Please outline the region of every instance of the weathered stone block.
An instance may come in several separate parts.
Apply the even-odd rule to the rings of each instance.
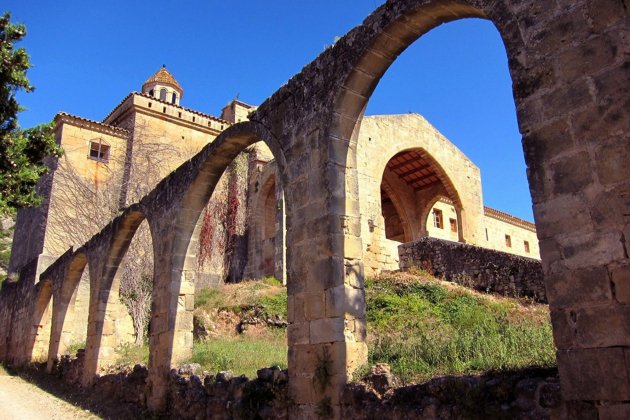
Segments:
[[[290,373],[289,380],[289,398],[296,404],[311,404],[317,401],[313,381],[314,383],[313,376],[299,375],[294,375]]]
[[[310,343],[314,344],[323,343],[330,343],[340,341],[344,341],[345,320],[342,318],[324,318],[326,319],[315,320],[310,322]]]
[[[630,160],[630,147],[626,136],[619,136],[615,141],[598,146],[596,153],[598,158],[595,162],[598,177],[602,184],[609,184],[625,180],[626,178],[627,164]]]
[[[619,267],[612,270],[612,281],[614,285],[615,295],[616,300],[620,303],[625,304],[630,304],[630,265]]]
[[[323,293],[312,293],[310,294],[304,294],[304,305],[305,319],[310,321],[311,320],[319,319],[323,318],[326,314],[325,308],[326,308],[325,298]]]
[[[630,403],[620,404],[609,404],[598,406],[599,420],[611,420],[626,419],[630,418]]]
[[[587,349],[577,350],[559,350],[557,354],[563,397],[567,400],[590,400],[623,401],[630,400],[630,381],[623,348],[616,348]]]
[[[569,271],[565,271],[558,273],[550,273],[545,276],[546,294],[550,305],[555,308],[560,308],[574,305],[598,303],[609,302],[612,298],[612,292],[610,288],[610,283],[606,269],[602,267],[596,267]]]
[[[623,346],[630,346],[630,308],[622,305],[601,305],[579,309],[552,310],[551,315],[557,347],[562,349],[579,348],[589,348]]]
[[[287,328],[287,338],[288,342],[295,345],[300,344],[310,344],[310,322],[297,322],[297,323],[289,324]]]

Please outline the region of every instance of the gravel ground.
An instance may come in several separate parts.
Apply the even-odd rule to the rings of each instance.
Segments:
[[[75,406],[55,396],[44,391],[35,385],[26,381],[18,376],[12,376],[2,369],[0,372],[0,420],[29,419],[29,420],[48,419],[99,419],[101,418],[84,409]]]

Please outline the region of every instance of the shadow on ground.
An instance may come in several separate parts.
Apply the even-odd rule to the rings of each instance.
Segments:
[[[18,376],[36,386],[42,390],[59,398],[77,407],[87,410],[91,413],[105,419],[114,419],[118,420],[135,419],[155,419],[159,418],[152,415],[144,409],[133,404],[118,401],[114,401],[110,398],[106,398],[89,388],[85,389],[67,383],[53,375],[47,374],[43,370],[35,368],[23,369],[14,369],[10,367],[0,365],[0,375]]]

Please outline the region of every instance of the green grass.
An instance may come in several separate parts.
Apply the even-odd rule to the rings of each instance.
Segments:
[[[548,312],[540,307],[529,310],[522,308],[513,300],[495,300],[470,293],[458,288],[450,289],[435,282],[402,283],[391,277],[368,281],[366,287],[368,311],[367,315],[369,338],[369,363],[385,362],[390,364],[393,372],[405,382],[417,381],[444,374],[463,374],[481,371],[515,369],[530,366],[552,366],[555,362],[555,352]]]
[[[195,295],[195,307],[201,307],[205,306],[210,307],[218,307],[223,301],[224,297],[219,288],[213,288],[209,289],[205,289],[198,291]]]
[[[121,365],[127,365],[132,366],[136,364],[143,364],[147,365],[149,357],[149,348],[148,343],[145,343],[141,346],[136,346],[131,343],[127,343],[117,348],[116,352],[118,356],[117,363]]]
[[[237,284],[225,285],[219,288],[205,289],[197,292],[195,298],[195,307],[204,310],[223,309],[230,310],[236,313],[249,307],[256,306],[261,308],[262,314],[268,317],[273,318],[279,317],[285,319],[287,315],[287,299],[286,290],[277,279],[273,277],[269,277],[259,281],[245,281]]]
[[[245,375],[251,378],[255,378],[257,369],[276,365],[284,369],[287,365],[287,353],[286,340],[284,334],[267,335],[262,339],[258,337],[241,336],[233,338],[227,338],[213,339],[195,343],[191,362],[200,364],[204,370],[214,373],[221,371],[230,371],[235,375]]]
[[[496,370],[507,370],[533,366],[549,367],[555,365],[555,350],[547,307],[511,299],[488,297],[455,285],[446,285],[423,273],[384,276],[366,281],[369,365],[381,362],[390,364],[394,374],[405,383],[416,382],[447,374],[457,375]],[[200,364],[203,369],[213,373],[229,369],[233,374],[254,377],[259,368],[275,365],[285,368],[287,364],[286,330],[269,328],[252,336],[245,334],[234,337],[222,337],[194,343],[193,357],[189,362]],[[197,294],[195,312],[216,313],[217,309],[244,311],[253,306],[262,306],[265,316],[287,318],[287,290],[272,282],[258,282],[246,282],[203,291]],[[148,348],[125,347],[121,360],[130,364],[148,361]]]
[[[66,349],[64,353],[73,356],[75,356],[79,349],[85,349],[86,347],[86,342],[84,341],[75,341],[77,342],[72,342]]]

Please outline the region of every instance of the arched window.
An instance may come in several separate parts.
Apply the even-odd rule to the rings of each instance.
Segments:
[[[167,90],[164,88],[163,87],[160,91],[160,100],[166,101],[167,95]]]
[[[149,92],[149,95],[153,97],[154,97],[154,91],[152,88]]]
[[[177,99],[177,95],[174,91],[173,93],[172,96],[172,103],[175,104],[176,104]]]

